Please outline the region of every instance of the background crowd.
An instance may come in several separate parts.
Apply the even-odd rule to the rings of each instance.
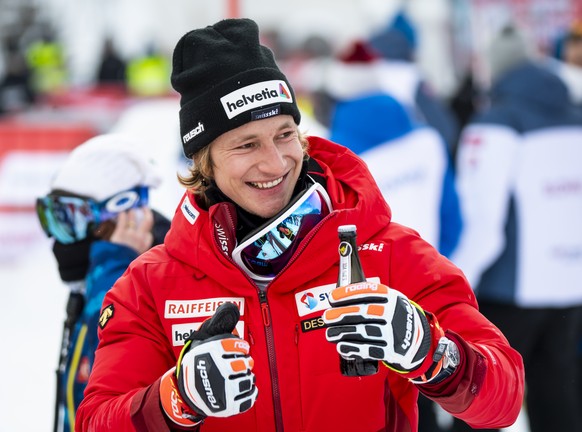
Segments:
[[[349,146],[367,162],[392,210],[396,221],[411,226],[462,269],[476,291],[483,313],[496,324],[525,359],[528,396],[524,402],[525,427],[530,431],[567,430],[582,423],[582,287],[582,93],[582,8],[574,2],[480,1],[442,1],[448,14],[448,43],[437,47],[427,40],[427,25],[418,11],[426,2],[394,2],[366,25],[351,29],[347,23],[344,35],[320,29],[306,15],[300,38],[287,26],[265,18],[265,44],[272,48],[280,65],[295,86],[303,118],[301,128],[309,134],[322,136]],[[0,219],[2,277],[22,262],[23,251],[38,246],[42,233],[31,216],[34,197],[49,191],[49,180],[69,152],[86,139],[105,132],[129,132],[145,142],[165,171],[163,185],[152,192],[152,204],[170,219],[181,193],[174,175],[183,165],[177,121],[178,101],[169,84],[170,56],[163,39],[143,38],[137,50],[113,32],[103,32],[88,68],[75,60],[75,49],[52,12],[35,2],[5,2],[12,12],[10,22],[2,24],[0,82]],[[22,200],[7,192],[18,152],[35,152],[22,163],[46,163]],[[470,431],[421,398],[421,432]],[[245,3],[232,1],[210,7],[206,14],[245,15],[255,11]],[[471,7],[504,19],[480,28]],[[0,431],[13,430],[4,413],[0,407]],[[78,132],[56,139],[50,136],[64,127]],[[542,32],[531,25],[546,12],[547,20]],[[447,64],[430,63],[430,48]],[[51,312],[57,328],[64,311]],[[363,2],[369,18],[375,2]],[[41,126],[46,136],[29,133]],[[473,26],[459,24],[471,16]],[[14,217],[27,221],[16,228]]]

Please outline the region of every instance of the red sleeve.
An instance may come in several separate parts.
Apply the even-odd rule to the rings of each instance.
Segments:
[[[160,403],[160,379],[155,383],[139,392],[133,397],[131,405],[131,418],[134,426],[137,431],[150,432],[185,431],[197,432],[199,427],[182,428],[171,422],[163,412]]]
[[[429,384],[418,386],[419,391],[431,399],[437,399],[442,408],[450,412],[461,412],[465,410],[470,406],[473,399],[479,392],[483,384],[486,371],[486,362],[485,358],[475,351],[470,348],[459,336],[447,330],[446,336],[454,342],[459,349],[460,357],[460,363],[452,376],[439,383],[433,385]]]
[[[473,348],[457,335],[451,332],[446,332],[447,336],[458,345],[461,355],[461,361],[460,366],[450,378],[434,386],[428,385],[418,386],[420,391],[428,397],[439,403],[444,409],[453,415],[465,421],[474,428],[500,428],[510,426],[518,416],[522,403],[509,405],[507,401],[523,401],[523,395],[524,369],[519,355],[515,356],[515,351],[509,349],[502,355],[493,354],[498,351],[482,346],[484,354]]]
[[[420,390],[450,413],[477,428],[502,428],[513,424],[517,418],[522,406],[524,390],[524,367],[521,355],[511,347],[501,331],[480,313],[474,294],[462,272],[451,262],[408,229],[393,225],[395,231],[391,269],[390,286],[403,292],[423,308],[436,316],[441,327],[459,347],[461,355],[461,363],[454,375],[439,384],[418,386]],[[416,252],[409,260],[411,247]]]

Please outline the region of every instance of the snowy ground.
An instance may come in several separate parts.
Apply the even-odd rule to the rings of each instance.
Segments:
[[[0,283],[2,299],[0,303],[0,329],[3,348],[0,362],[2,373],[2,390],[0,394],[0,432],[30,431],[35,432],[51,431],[53,422],[55,383],[55,371],[58,361],[60,338],[67,292],[59,278],[54,259],[51,252],[49,243],[41,241],[20,261],[3,264],[0,268]]]

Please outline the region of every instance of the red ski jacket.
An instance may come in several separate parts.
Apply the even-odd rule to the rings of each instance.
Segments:
[[[475,297],[462,272],[413,231],[390,221],[391,213],[364,163],[348,149],[319,138],[310,137],[310,154],[323,171],[310,173],[324,178],[334,209],[303,241],[285,269],[268,285],[265,295],[227,253],[235,246],[232,204],[220,203],[205,211],[198,206],[193,195],[187,191],[177,209],[164,245],[152,249],[136,259],[105,297],[99,327],[100,342],[90,380],[77,415],[77,431],[172,431],[159,404],[159,377],[174,366],[186,337],[225,301],[236,302],[242,315],[237,331],[250,343],[259,394],[255,406],[245,413],[227,418],[206,418],[201,431],[278,431],[282,432],[365,431],[416,432],[418,388],[449,412],[477,427],[504,427],[516,421],[523,400],[524,372],[521,356],[509,346],[501,332],[478,312]],[[321,315],[328,306],[327,295],[334,287],[338,276],[337,227],[344,224],[357,224],[360,255],[365,275],[400,291],[436,316],[449,337],[456,341],[461,351],[461,364],[452,376],[439,384],[418,386],[382,365],[378,374],[366,377],[343,377],[339,370],[339,358],[334,345],[326,341]]]

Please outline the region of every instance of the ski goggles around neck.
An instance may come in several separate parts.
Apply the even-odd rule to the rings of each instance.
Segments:
[[[90,198],[63,195],[51,193],[36,200],[36,211],[42,228],[47,235],[64,244],[69,244],[84,240],[89,234],[94,229],[102,222],[113,219],[121,212],[148,205],[148,186],[139,186],[132,189],[118,193],[103,201],[99,202]]]
[[[283,269],[305,236],[326,216],[333,210],[328,194],[322,186],[315,183],[291,202],[281,214],[245,237],[232,253],[233,260],[247,272],[252,279],[259,281],[270,281]]]

